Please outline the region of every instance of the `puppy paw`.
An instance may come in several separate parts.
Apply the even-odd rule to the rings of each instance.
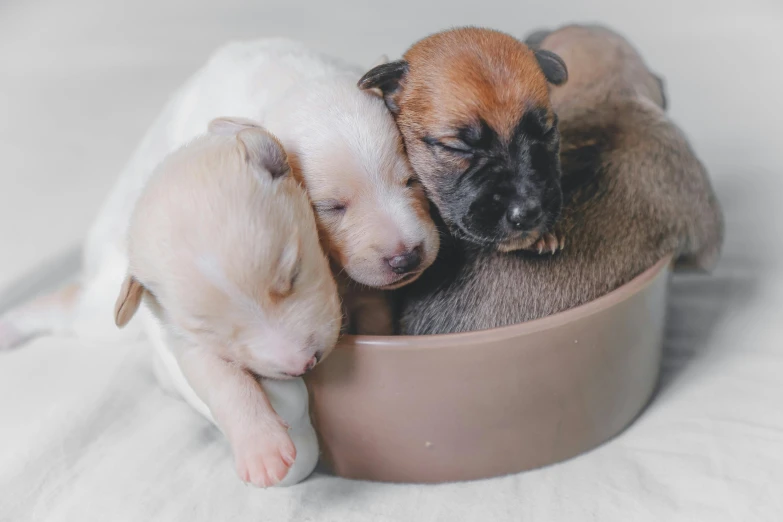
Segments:
[[[539,254],[554,254],[558,251],[563,249],[565,245],[565,237],[562,235],[559,236],[554,233],[545,233],[528,249],[536,252]]]
[[[287,426],[280,424],[274,427],[267,427],[249,432],[242,437],[242,441],[233,447],[237,472],[241,480],[252,485],[263,488],[274,486],[285,477],[296,458],[296,448],[287,431]]]

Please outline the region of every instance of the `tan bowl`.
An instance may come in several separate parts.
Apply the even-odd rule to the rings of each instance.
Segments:
[[[437,482],[476,479],[518,472],[558,462],[594,448],[623,430],[645,406],[656,384],[660,364],[669,268],[669,257],[620,288],[592,302],[552,316],[517,325],[478,332],[430,336],[344,337],[334,352],[307,377],[314,423],[322,444],[323,457],[338,476],[355,479],[397,482]]]

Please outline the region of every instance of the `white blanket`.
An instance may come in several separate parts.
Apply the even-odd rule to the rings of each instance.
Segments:
[[[394,57],[419,36],[457,24],[487,24],[516,34],[569,20],[593,20],[611,24],[629,36],[667,80],[673,118],[681,124],[711,172],[727,216],[727,241],[723,259],[713,277],[676,277],[672,285],[663,376],[659,392],[636,423],[610,443],[570,461],[524,474],[474,482],[431,486],[376,484],[341,480],[322,471],[290,489],[259,490],[244,486],[235,476],[229,448],[217,430],[183,402],[164,394],[153,378],[148,344],[92,345],[65,338],[45,338],[0,357],[0,521],[358,521],[706,521],[779,521],[783,519],[783,237],[783,143],[780,52],[783,47],[783,5],[762,0],[700,2],[679,0],[642,3],[618,0],[525,2],[483,1],[365,3],[361,2],[253,2],[78,0],[7,1],[0,6],[0,289],[0,307],[21,293],[27,268],[79,241],[114,178],[167,96],[219,44],[228,39],[280,35],[301,39],[349,60],[369,64],[382,52]]]

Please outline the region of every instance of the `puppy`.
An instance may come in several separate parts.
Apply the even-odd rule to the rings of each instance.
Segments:
[[[463,28],[439,33],[417,42],[405,54],[403,60],[379,65],[365,74],[358,83],[361,88],[380,92],[398,124],[412,165],[451,234],[465,241],[504,252],[525,248],[557,247],[559,243],[549,234],[560,213],[562,202],[557,121],[548,97],[548,85],[560,85],[567,80],[567,68],[557,55],[546,50],[533,50],[509,35],[485,29]]]
[[[381,306],[382,318],[363,323],[358,313],[367,300],[384,302],[383,296],[366,296],[366,289],[393,289],[413,281],[435,260],[440,239],[429,212],[428,199],[409,166],[396,125],[381,99],[356,87],[361,71],[315,52],[296,42],[275,39],[232,44],[218,51],[205,67],[191,80],[170,105],[171,114],[162,124],[170,129],[164,140],[173,145],[185,141],[212,118],[228,114],[257,120],[278,136],[289,156],[294,176],[304,184],[313,204],[324,247],[335,269],[348,316],[348,329],[365,333],[389,333],[390,317]]]
[[[278,141],[263,129],[220,119],[212,123],[209,135],[197,138],[165,159],[145,187],[132,214],[128,230],[129,268],[114,309],[117,326],[125,326],[144,300],[159,322],[183,376],[231,443],[239,476],[245,481],[265,488],[284,479],[297,454],[287,424],[277,415],[256,376],[283,380],[302,375],[330,352],[336,342],[341,318],[339,300],[327,259],[320,248],[317,229],[308,198],[290,172],[286,156]]]
[[[400,331],[411,335],[478,330],[513,324],[549,315],[591,301],[628,281],[665,256],[673,253],[677,267],[709,270],[716,262],[722,245],[723,223],[721,211],[704,168],[677,127],[666,118],[662,82],[648,70],[640,56],[625,39],[605,28],[572,26],[549,33],[537,33],[530,43],[539,46],[535,55],[560,56],[569,70],[569,83],[551,88],[552,108],[560,118],[562,177],[556,184],[563,193],[562,216],[553,229],[555,237],[567,237],[567,247],[555,256],[538,256],[522,251],[503,254],[474,247],[455,238],[442,247],[439,259],[428,273],[403,295]],[[438,38],[427,46],[428,54],[409,52],[397,78],[380,84],[399,121],[414,167],[458,239],[467,237],[453,220],[474,202],[473,193],[454,191],[461,178],[470,178],[489,162],[486,153],[458,144],[473,156],[457,161],[455,152],[443,152],[440,137],[432,147],[416,136],[429,135],[438,121],[429,114],[448,115],[447,119],[474,118],[465,106],[490,106],[497,96],[489,90],[470,92],[437,79],[453,76],[454,61],[434,57],[469,56],[474,59],[461,62],[468,78],[497,67],[497,75],[506,74],[508,50],[482,46],[479,38],[464,51],[465,37]],[[554,159],[530,161],[530,173],[541,172],[552,178]],[[533,202],[547,215],[545,200],[533,193]],[[440,82],[432,95],[420,93],[428,83]],[[462,93],[465,99],[455,103],[453,91]],[[418,114],[414,108],[427,108]]]

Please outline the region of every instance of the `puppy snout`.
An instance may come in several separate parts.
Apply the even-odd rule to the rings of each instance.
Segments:
[[[421,247],[420,245],[410,250],[402,252],[386,259],[393,272],[397,274],[404,274],[409,273],[417,269],[421,263]]]
[[[543,214],[543,210],[538,202],[528,201],[517,201],[510,204],[504,217],[512,229],[517,230],[529,229],[535,227],[540,221]]]

